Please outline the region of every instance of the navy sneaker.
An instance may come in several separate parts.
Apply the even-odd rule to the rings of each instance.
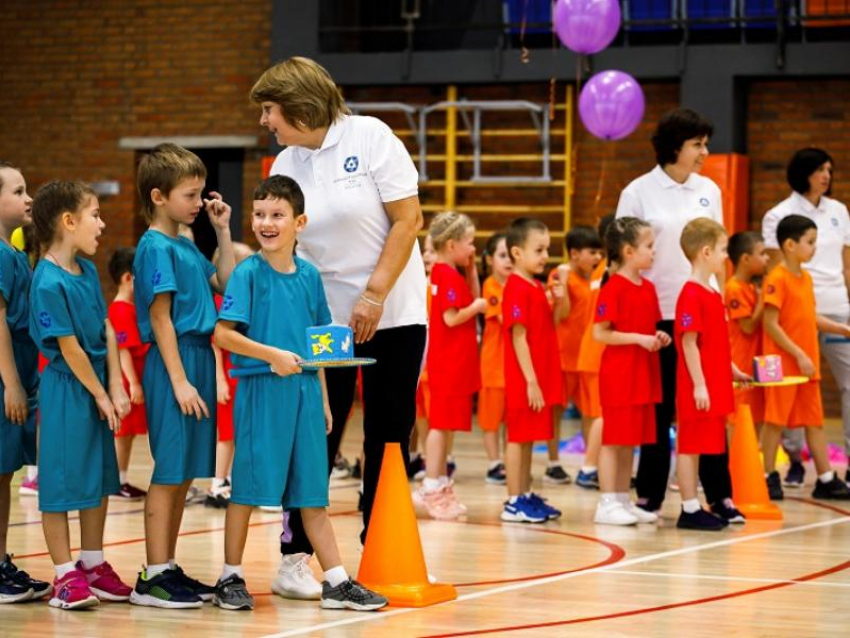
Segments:
[[[525,495],[520,495],[513,504],[509,501],[505,503],[504,508],[500,516],[501,520],[507,522],[545,523],[548,519],[548,515],[528,499]]]
[[[28,599],[37,600],[49,595],[52,591],[52,584],[31,578],[27,572],[17,568],[12,561],[12,556],[7,554],[2,562],[0,562],[0,582],[8,583],[24,590],[32,590],[32,594]],[[12,588],[9,593],[14,596],[14,591]],[[4,602],[1,595],[0,602]]]
[[[535,505],[540,510],[546,514],[548,520],[554,520],[558,518],[562,515],[562,512],[556,508],[548,504],[544,498],[532,492],[528,497],[529,501]]]
[[[407,466],[407,476],[409,480],[414,480],[419,472],[424,471],[424,457],[420,454],[416,454],[416,457],[411,457],[410,461]]]
[[[599,489],[599,482],[598,471],[586,472],[580,470],[575,481],[576,485],[586,489]]]
[[[351,478],[358,479],[362,479],[362,469],[359,457],[356,460],[351,472]]]
[[[457,469],[457,463],[453,460],[447,460],[447,478],[452,479]]]
[[[485,481],[487,484],[500,485],[506,485],[506,478],[505,467],[503,463],[499,463],[487,471]]]
[[[850,500],[850,489],[845,482],[842,481],[835,475],[832,480],[828,482],[824,482],[819,479],[816,482],[812,497],[816,499],[831,500]]]
[[[196,594],[202,601],[207,602],[212,601],[216,591],[215,587],[201,583],[201,582],[188,576],[179,565],[175,565],[174,570],[183,583],[186,588]]]
[[[0,604],[14,603],[26,601],[31,599],[33,595],[33,590],[19,585],[8,579],[0,577]]]
[[[677,522],[677,528],[701,531],[720,531],[728,525],[726,521],[702,509],[700,509],[693,513],[687,513],[683,509]]]
[[[721,502],[710,505],[711,512],[716,516],[727,521],[728,523],[741,524],[746,523],[746,518],[734,505],[731,499],[726,498]]]
[[[133,591],[130,597],[130,603],[135,605],[174,609],[202,608],[203,602],[197,594],[187,588],[181,575],[175,569],[168,569],[148,579],[144,571],[139,574]]]
[[[797,461],[792,461],[783,481],[783,486],[790,488],[801,488],[804,482],[805,469],[802,463]]]
[[[784,492],[782,486],[780,477],[778,471],[773,471],[767,476],[766,481],[769,496],[770,500],[778,501],[784,499]]]
[[[571,478],[561,465],[555,465],[547,467],[542,482],[553,484],[568,484],[571,482]]]

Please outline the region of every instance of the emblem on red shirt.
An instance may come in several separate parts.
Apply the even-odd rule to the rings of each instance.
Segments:
[[[457,298],[457,294],[455,290],[451,287],[447,292],[447,299],[451,302],[455,302]]]
[[[600,304],[597,308],[597,316],[601,317],[605,315],[607,311],[607,304]]]
[[[693,322],[693,316],[688,313],[683,313],[681,319],[681,323],[684,328],[687,328],[691,326]]]
[[[512,316],[515,320],[520,318],[522,314],[521,309],[518,305],[514,304],[512,308]]]

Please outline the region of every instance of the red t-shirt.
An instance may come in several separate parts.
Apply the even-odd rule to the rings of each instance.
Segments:
[[[474,300],[467,282],[457,269],[443,263],[435,263],[431,275],[432,300],[429,321],[429,340],[427,356],[427,368],[430,387],[433,394],[464,395],[477,392],[481,386],[476,324],[474,317],[455,327],[446,326],[443,316],[446,310],[453,308],[460,310],[470,305]]]
[[[524,325],[533,367],[547,406],[562,404],[561,371],[558,342],[551,308],[543,284],[537,281],[532,283],[516,274],[511,274],[505,284],[502,303],[505,350],[505,364],[506,406],[508,410],[527,409],[528,405],[527,383],[521,369],[513,345],[512,328],[515,324]]]
[[[115,331],[118,349],[128,349],[133,357],[134,367],[140,382],[143,374],[145,356],[151,345],[142,342],[137,322],[136,308],[133,303],[122,301],[113,301],[108,307],[108,317]]]
[[[638,345],[607,345],[603,352],[600,367],[600,402],[603,407],[620,407],[642,405],[661,402],[662,397],[659,353],[649,351]],[[595,323],[610,322],[612,329],[618,332],[654,335],[657,330],[656,325],[662,318],[655,286],[648,280],[642,277],[640,286],[615,273],[600,290],[594,319]]]
[[[676,404],[679,421],[692,420],[709,416],[724,416],[734,411],[734,401],[731,350],[724,302],[720,294],[693,281],[687,281],[677,300],[674,331],[675,345],[678,350]],[[694,400],[694,384],[688,371],[682,347],[682,337],[685,332],[696,332],[702,371],[706,381],[710,402],[709,411],[697,411]]]

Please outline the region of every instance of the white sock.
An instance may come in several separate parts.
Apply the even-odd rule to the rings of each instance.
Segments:
[[[830,470],[818,476],[819,480],[823,483],[827,483],[831,481],[835,478],[835,474],[833,470]]]
[[[441,487],[447,486],[449,484],[450,480],[447,475],[439,476],[438,480]]]
[[[348,574],[343,566],[336,566],[324,572],[324,579],[329,583],[331,587],[336,587],[350,578]]]
[[[95,567],[101,565],[104,561],[103,550],[97,551],[81,550],[80,553],[79,560],[82,562],[85,569],[90,570]]]
[[[590,474],[597,471],[597,466],[583,465],[581,468],[581,472],[586,474]]]
[[[440,478],[435,479],[427,477],[423,479],[423,489],[425,493],[433,492],[439,490],[442,486]]]
[[[37,478],[38,474],[38,465],[27,466],[27,478],[31,481]]]
[[[226,479],[222,478],[213,478],[212,481],[211,486],[212,490],[220,489],[220,488],[224,487],[226,483],[225,484]]]
[[[168,568],[171,569],[175,569],[177,565],[176,563],[176,559],[172,558],[168,560]]]
[[[72,571],[76,569],[73,562],[68,562],[62,564],[54,565],[56,576],[59,579],[63,578],[67,574]]]
[[[630,495],[627,491],[626,493],[615,493],[616,500],[626,505],[630,504]]]
[[[601,493],[600,496],[600,504],[607,505],[618,502],[617,495],[614,493]]]
[[[124,485],[128,483],[127,476],[127,471],[119,471],[119,481],[120,485]]]
[[[239,578],[243,578],[243,571],[241,565],[231,565],[224,563],[222,574],[220,580],[223,581],[230,577],[231,575],[235,575],[239,577]]]
[[[168,562],[164,564],[154,564],[146,566],[145,571],[145,575],[146,579],[150,579],[162,573],[171,567]]]
[[[689,499],[682,502],[682,507],[685,513],[692,514],[697,512],[701,507],[698,499]]]
[[[510,495],[508,500],[510,504],[515,504],[517,501],[519,497],[515,495],[511,496]]]

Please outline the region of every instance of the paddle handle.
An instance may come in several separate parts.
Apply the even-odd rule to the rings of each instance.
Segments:
[[[824,338],[825,343],[850,343],[850,338],[834,335],[829,335]]]
[[[267,374],[274,374],[271,365],[266,363],[267,364],[259,364],[238,368],[232,368],[229,372],[230,378],[235,378]]]

